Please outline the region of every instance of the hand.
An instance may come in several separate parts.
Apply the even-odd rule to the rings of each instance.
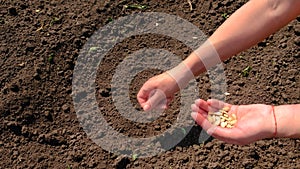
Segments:
[[[142,87],[137,95],[138,102],[139,102],[144,111],[148,111],[154,109],[166,109],[169,102],[171,102],[173,98],[175,93],[179,90],[179,88],[176,82],[171,76],[166,73],[161,74],[153,77],[148,80]]]
[[[207,131],[207,133],[220,140],[230,143],[234,144],[243,145],[248,144],[261,139],[273,137],[275,130],[275,119],[274,119],[272,106],[262,104],[244,105],[239,106],[227,104],[217,100],[211,100],[205,101],[198,98],[192,106],[193,113],[191,114],[193,118],[203,129]],[[227,128],[223,128],[219,126],[213,126],[207,119],[207,115],[209,111],[216,111],[226,106],[230,107],[229,114],[235,114],[237,117],[237,122],[232,129]]]

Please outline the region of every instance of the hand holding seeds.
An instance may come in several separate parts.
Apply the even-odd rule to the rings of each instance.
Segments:
[[[252,142],[266,138],[270,138],[274,136],[274,122],[273,111],[272,106],[262,104],[244,105],[232,105],[222,102],[218,100],[211,100],[205,101],[198,98],[192,106],[193,113],[191,114],[194,120],[210,135],[220,140],[230,143],[242,145],[252,143]]]

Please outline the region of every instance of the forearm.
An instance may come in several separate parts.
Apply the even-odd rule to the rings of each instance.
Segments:
[[[274,107],[274,111],[277,123],[277,137],[299,138],[300,138],[300,104],[295,104],[293,105],[283,105]]]
[[[190,55],[184,62],[191,71],[196,75],[198,75],[217,63],[230,57],[252,46],[261,41],[288,23],[300,14],[300,0],[251,0],[237,11],[220,26],[208,40],[215,50],[210,53],[204,48],[200,48]],[[208,60],[213,59],[209,64],[203,63],[203,60]],[[217,57],[221,58],[218,60],[214,59]],[[218,56],[213,56],[217,53]]]

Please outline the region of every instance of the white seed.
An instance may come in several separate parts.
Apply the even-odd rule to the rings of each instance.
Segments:
[[[216,126],[220,125],[221,121],[219,117],[216,117],[216,118],[213,125],[217,125]]]
[[[220,111],[221,113],[226,114],[227,114],[227,111],[221,110]]]
[[[207,117],[208,121],[214,125],[223,127],[224,128],[233,128],[235,123],[237,123],[237,118],[235,114],[229,114],[228,112],[230,108],[228,107],[224,107],[223,109],[216,112],[208,112],[208,116]]]
[[[237,120],[234,120],[230,121],[230,124],[233,125],[237,123]]]
[[[220,116],[222,115],[222,113],[218,111],[218,112],[215,113],[215,115]]]
[[[209,112],[208,114],[210,115],[221,116],[223,114],[220,112]]]
[[[213,116],[210,115],[209,114],[207,118],[210,123],[213,123],[214,121]]]
[[[222,122],[221,125],[221,127],[225,128],[227,126],[227,122]]]
[[[233,126],[229,124],[228,123],[226,127],[229,128],[233,128]]]
[[[218,116],[212,115],[213,121],[216,121],[216,117]]]

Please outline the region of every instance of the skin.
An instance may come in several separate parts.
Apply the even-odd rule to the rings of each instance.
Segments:
[[[216,100],[211,100],[205,101],[201,99],[197,99],[191,107],[193,112],[191,115],[196,122],[211,135],[216,138],[225,142],[235,144],[241,145],[245,145],[266,138],[279,137],[300,138],[300,128],[299,124],[300,120],[300,113],[294,110],[300,110],[300,104],[276,106],[274,112],[272,106],[263,104],[241,105],[233,105],[229,104]],[[230,108],[229,114],[236,114],[238,121],[232,129],[224,128],[218,126],[214,126],[208,122],[207,117],[209,111],[216,111],[226,106]],[[277,125],[277,133],[275,137],[275,118],[273,112],[274,114],[275,113]]]
[[[238,53],[247,49],[261,41],[284,26],[297,17],[300,13],[300,0],[250,0],[227,19],[214,33],[208,40],[214,47],[222,61]],[[239,121],[235,129],[226,129],[214,128],[211,133],[214,137],[229,143],[240,144],[247,144],[260,139],[274,137],[275,125],[274,112],[276,116],[277,128],[277,133],[276,137],[287,137],[300,138],[300,104],[276,106],[274,111],[271,106],[262,104],[258,105],[232,105],[228,104],[238,116]],[[138,101],[146,112],[157,107],[162,108],[167,108],[168,103],[173,99],[174,95],[179,89],[179,85],[175,82],[181,79],[174,79],[166,72],[149,79],[142,87],[137,96]],[[214,103],[224,104],[217,101],[207,100],[209,101],[199,100],[192,105],[192,116],[198,124],[208,131],[211,127],[205,120],[208,108],[218,107]],[[201,56],[201,48],[200,51],[191,53],[188,58],[183,61],[187,69],[197,76],[207,70],[201,60],[202,57],[214,57],[212,56]],[[164,100],[164,105],[159,104]],[[184,73],[180,76],[184,78]],[[182,70],[182,72],[187,72],[186,70]],[[263,123],[256,123],[260,121]]]
[[[227,104],[217,100],[211,100],[205,101],[200,99],[195,101],[195,104],[192,105],[192,109],[193,113],[191,114],[193,118],[200,125],[211,135],[216,138],[225,142],[230,143],[242,145],[246,144],[265,138],[269,138],[273,137],[274,131],[274,127],[275,123],[272,111],[272,107],[267,105],[262,104],[250,105],[241,105],[239,106]],[[226,106],[230,108],[229,114],[236,114],[238,121],[232,129],[225,128],[214,126],[207,121],[207,116],[209,111],[215,111],[221,109]],[[266,122],[265,119],[270,119]],[[257,125],[260,125],[258,129]]]

